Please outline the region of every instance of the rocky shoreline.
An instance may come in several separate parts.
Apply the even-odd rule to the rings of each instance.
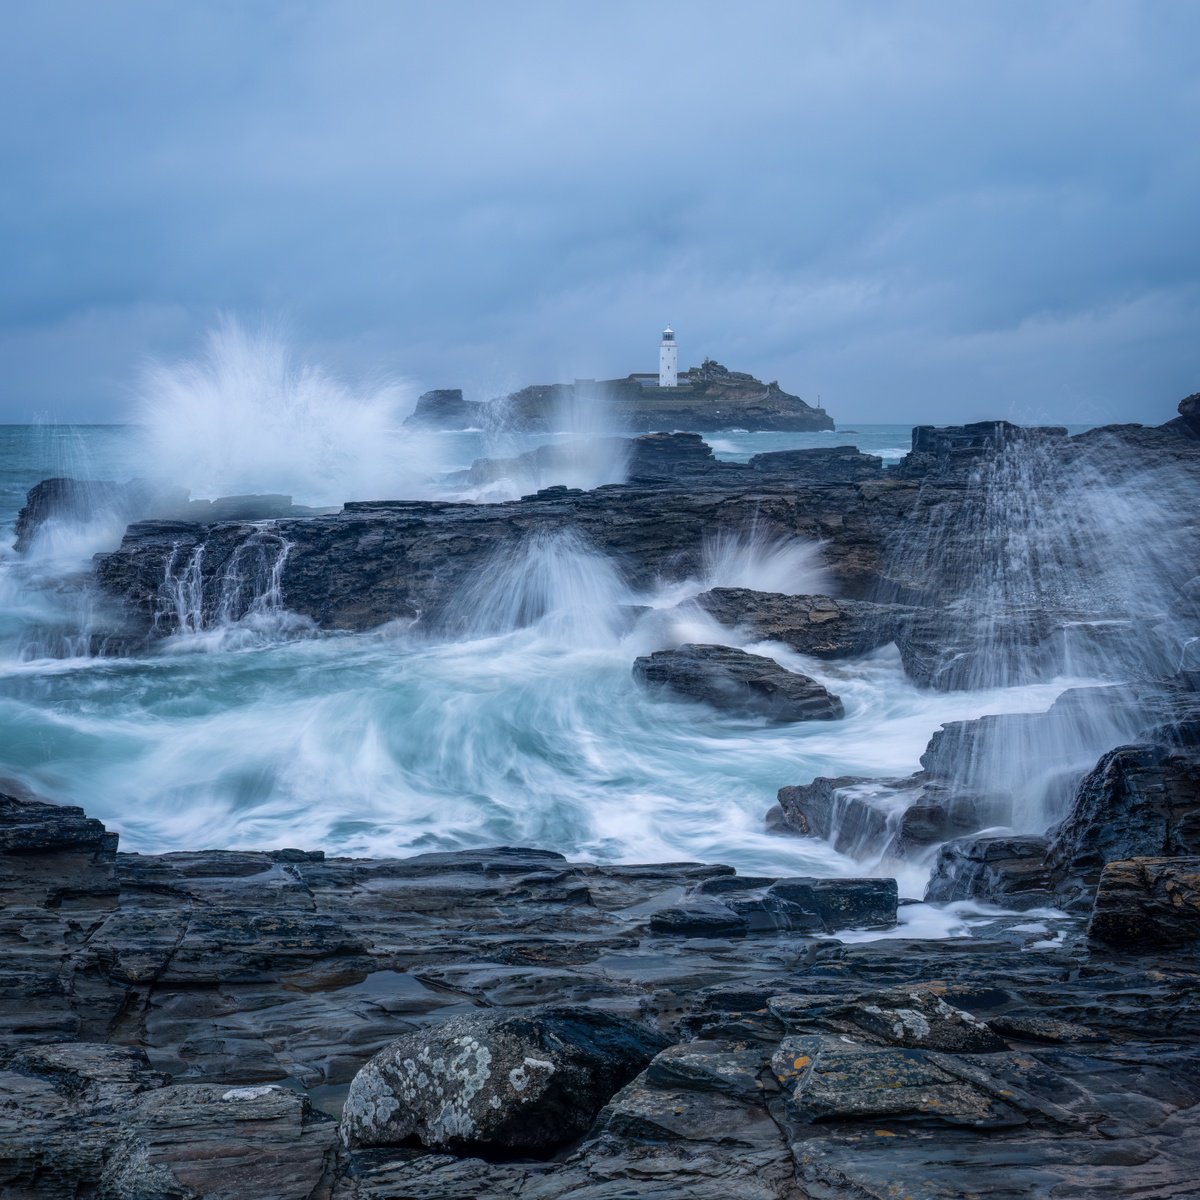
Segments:
[[[0,1187],[8,1197],[427,1197],[809,1196],[970,1195],[963,1171],[986,1171],[989,1196],[1189,1196],[1197,1161],[1189,1127],[1199,1100],[1200,858],[1110,863],[1091,920],[994,918],[983,936],[945,942],[898,936],[895,884],[885,880],[779,880],[741,876],[718,864],[587,865],[536,849],[497,849],[388,860],[339,859],[305,851],[120,854],[114,836],[80,810],[9,794],[0,799],[0,923],[5,949],[0,1088]],[[893,937],[842,944],[825,930],[893,927]],[[403,1096],[395,1071],[427,1060],[429,1082]],[[568,1101],[545,1082],[559,1074],[572,1080]]]
[[[934,734],[912,777],[786,779],[766,823],[781,836],[817,837],[868,866],[863,878],[745,876],[719,863],[595,865],[532,847],[501,847],[390,859],[348,859],[297,849],[126,854],[98,820],[7,785],[0,796],[0,1197],[518,1198],[805,1198],[1198,1196],[1193,1131],[1200,1093],[1200,683],[1194,655],[1200,611],[1200,438],[1195,395],[1164,428],[1115,427],[1078,436],[1001,424],[914,430],[913,451],[894,471],[850,448],[761,455],[742,465],[718,463],[696,435],[652,435],[629,444],[629,482],[587,492],[554,486],[512,503],[375,502],[328,513],[202,514],[132,523],[119,549],[96,558],[95,580],[125,615],[111,633],[127,647],[240,618],[276,597],[316,628],[359,631],[402,620],[420,637],[454,636],[464,591],[535,538],[560,537],[616,562],[630,588],[696,575],[714,535],[818,541],[833,596],[712,587],[684,604],[722,628],[820,660],[853,660],[893,642],[912,682],[945,691],[1051,678],[1084,662],[1111,683],[1067,690],[1047,710],[949,722]],[[840,720],[841,701],[808,677],[738,648],[691,643],[665,645],[629,667],[648,687],[772,720]],[[972,936],[930,940],[892,876],[912,863],[932,870],[925,900],[975,923]],[[77,493],[58,484],[32,493],[18,533],[27,540]],[[1034,793],[1055,817],[1041,834],[1011,832]],[[1153,560],[1155,591],[1127,604],[1129,575]],[[1152,488],[1173,503],[1141,505]]]

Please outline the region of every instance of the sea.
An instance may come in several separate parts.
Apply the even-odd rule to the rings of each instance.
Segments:
[[[118,545],[123,524],[107,518],[48,526],[24,556],[11,550],[14,522],[30,486],[52,476],[123,481],[150,476],[189,488],[194,497],[261,491],[287,492],[299,503],[326,504],[353,498],[451,498],[498,502],[518,494],[528,480],[490,482],[481,494],[463,483],[463,471],[479,458],[510,456],[569,434],[413,433],[382,411],[356,421],[332,409],[313,430],[316,409],[237,424],[195,418],[180,432],[177,407],[129,425],[13,425],[0,427],[0,775],[51,798],[80,805],[119,834],[122,850],[148,852],[203,848],[319,848],[332,855],[398,856],[499,844],[541,847],[596,862],[706,861],[773,875],[861,875],[881,868],[837,853],[824,840],[769,834],[763,820],[780,787],[824,776],[904,777],[916,770],[929,738],[943,723],[995,713],[1044,711],[1075,679],[950,694],[917,688],[906,679],[894,646],[847,663],[810,660],[782,646],[740,641],[685,603],[690,595],[719,584],[801,593],[826,589],[818,546],[745,541],[718,548],[698,577],[634,595],[614,567],[586,549],[523,560],[484,589],[490,611],[519,611],[513,595],[533,585],[544,598],[541,620],[443,640],[415,635],[399,622],[365,634],[326,633],[282,613],[171,637],[130,658],[90,654],[86,635],[105,614],[88,577],[90,556]],[[846,720],[781,726],[649,695],[631,677],[632,661],[667,640],[732,640],[813,676],[844,700]],[[720,433],[707,438],[718,458],[741,462],[762,451],[850,444],[895,464],[910,446],[911,425],[857,424],[822,433]],[[977,905],[931,918],[927,906],[915,905],[901,928],[945,934],[982,919]],[[630,602],[650,606],[654,619],[633,626],[605,617]],[[928,863],[901,870],[901,893],[920,899]]]

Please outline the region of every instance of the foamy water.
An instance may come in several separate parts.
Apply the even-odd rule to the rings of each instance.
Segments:
[[[86,810],[120,832],[126,850],[300,846],[335,853],[385,855],[502,843],[538,846],[601,861],[706,860],[773,874],[894,872],[894,865],[852,860],[818,839],[769,836],[762,820],[780,787],[823,775],[906,776],[941,723],[992,714],[1045,711],[1077,677],[948,693],[918,689],[905,678],[894,646],[852,662],[818,662],[777,645],[746,643],[685,601],[717,584],[805,594],[829,589],[818,544],[768,539],[752,528],[707,543],[700,575],[640,595],[627,588],[616,566],[570,535],[530,538],[521,551],[486,565],[454,602],[451,635],[433,641],[399,624],[362,635],[324,634],[291,613],[277,584],[288,547],[265,525],[246,545],[229,587],[258,589],[229,608],[242,619],[204,623],[189,596],[188,562],[175,563],[170,587],[183,633],[134,658],[89,657],[89,634],[114,616],[87,584],[90,554],[116,546],[123,522],[99,514],[91,521],[48,525],[28,556],[0,553],[0,773]],[[462,483],[445,477],[487,453],[513,455],[555,439],[502,433],[411,434],[397,427],[412,394],[394,386],[350,387],[291,357],[281,345],[234,330],[222,332],[195,362],[152,372],[144,381],[140,428],[0,431],[0,517],[10,524],[25,489],[46,475],[127,479],[150,468],[200,495],[281,490],[302,503],[462,494]],[[846,720],[779,726],[645,693],[630,676],[635,657],[683,641],[719,641],[761,652],[822,682],[845,701]],[[905,433],[899,427],[862,427],[853,434],[722,434],[715,447],[722,458],[806,445],[856,444],[868,452],[900,451]],[[1011,822],[1020,829],[1045,828],[1056,792],[1034,770],[1011,782]],[[961,933],[989,916],[975,911],[931,916],[922,909],[905,915],[914,931]],[[928,866],[902,869],[902,893],[920,896]],[[1083,767],[1106,732],[1088,731],[1075,748]],[[1061,747],[1021,748],[1059,764]],[[493,489],[503,499],[527,480]]]

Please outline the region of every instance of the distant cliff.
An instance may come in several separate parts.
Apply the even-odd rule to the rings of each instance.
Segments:
[[[634,431],[669,430],[708,432],[737,429],[800,432],[834,430],[834,422],[825,411],[783,391],[775,381],[765,383],[746,373],[732,371],[711,359],[681,375],[678,387],[659,388],[650,375],[603,381],[581,380],[571,384],[532,385],[505,397],[485,402],[464,400],[460,389],[442,389],[424,393],[405,425],[439,429],[490,428],[501,426],[519,431],[540,432],[585,428],[592,423]],[[602,413],[604,421],[589,420]]]

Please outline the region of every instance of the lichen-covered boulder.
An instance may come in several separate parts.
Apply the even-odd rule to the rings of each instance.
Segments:
[[[376,1055],[354,1077],[344,1109],[341,1134],[350,1147],[418,1143],[427,1147],[460,1151],[546,1152],[585,1133],[604,1104],[667,1044],[666,1039],[632,1020],[585,1008],[556,1007],[517,1013],[468,1014],[403,1036]]]

